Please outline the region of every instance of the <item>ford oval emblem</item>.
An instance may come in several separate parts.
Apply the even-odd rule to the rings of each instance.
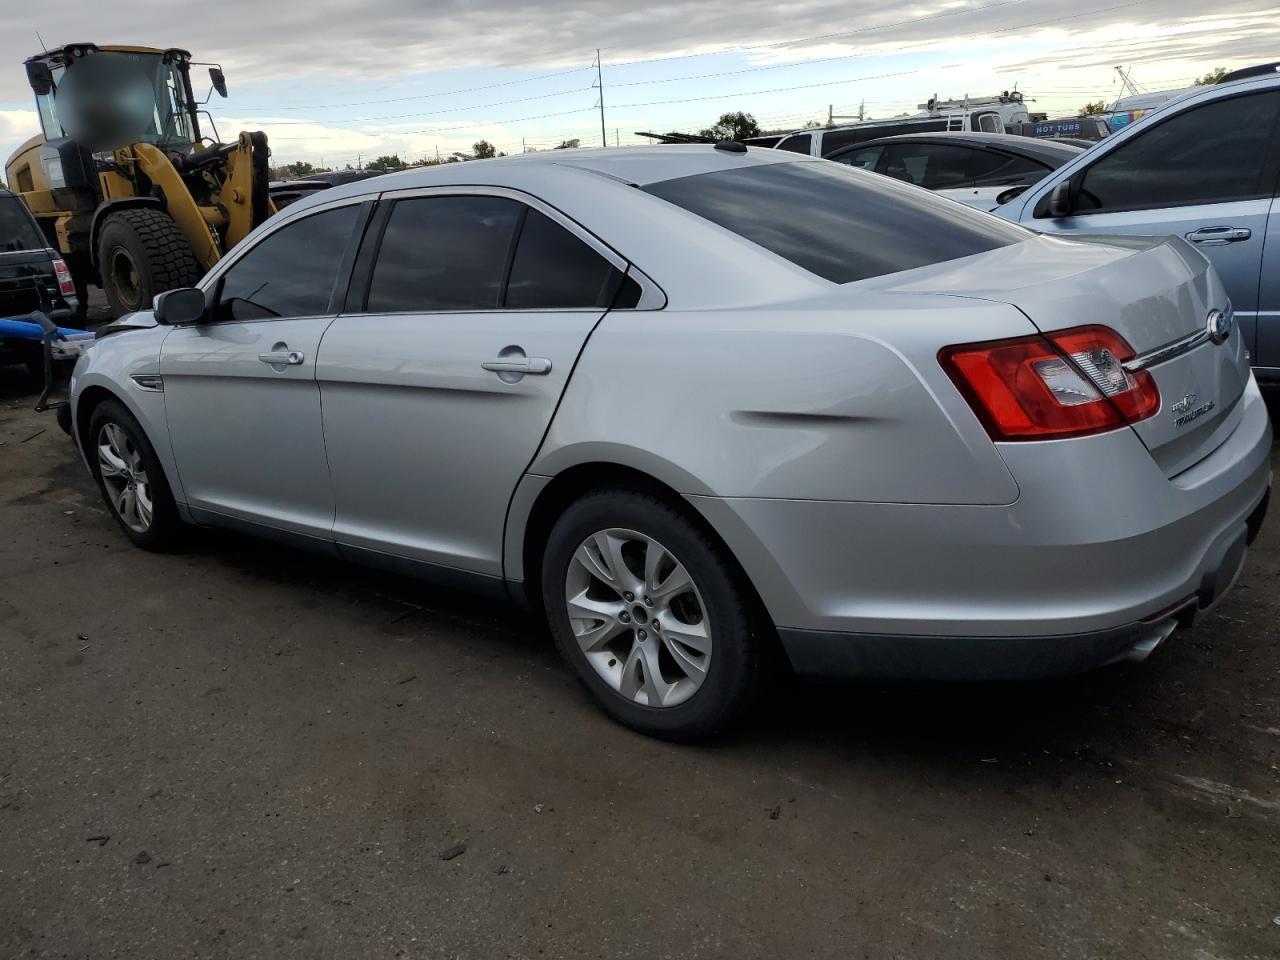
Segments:
[[[1214,309],[1207,315],[1206,329],[1210,340],[1215,344],[1222,344],[1230,337],[1234,324],[1233,318],[1230,314],[1220,310]]]

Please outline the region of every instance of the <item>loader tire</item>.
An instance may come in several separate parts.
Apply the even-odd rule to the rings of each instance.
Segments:
[[[114,316],[150,308],[155,295],[166,290],[193,286],[202,276],[202,270],[188,241],[172,218],[164,211],[152,208],[135,208],[117,211],[108,215],[100,232],[98,246],[98,264],[104,291]]]

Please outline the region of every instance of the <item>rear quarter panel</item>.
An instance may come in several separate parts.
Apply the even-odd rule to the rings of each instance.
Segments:
[[[837,292],[801,306],[648,312],[618,312],[607,315],[586,346],[531,473],[549,477],[584,461],[618,463],[645,471],[687,495],[913,503],[1007,504],[1018,498],[1017,485],[987,435],[936,361],[937,350],[945,344],[1032,333],[1028,319],[1011,307],[946,297],[859,296],[844,288]]]

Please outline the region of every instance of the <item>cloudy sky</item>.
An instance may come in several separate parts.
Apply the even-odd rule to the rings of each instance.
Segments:
[[[62,0],[55,8],[34,3],[7,11],[0,39],[0,157],[39,129],[21,62],[42,47],[78,41],[184,47],[199,60],[221,62],[227,73],[231,97],[209,104],[223,140],[246,128],[267,131],[276,163],[301,159],[337,167],[393,152],[407,159],[464,149],[483,137],[509,153],[580,137],[584,145],[600,144],[594,60],[601,47],[608,142],[635,143],[635,130],[697,130],[725,111],[747,110],[766,127],[796,126],[835,114],[856,113],[861,102],[871,117],[911,111],[930,96],[989,95],[1016,86],[1052,116],[1073,114],[1084,102],[1118,95],[1114,66],[1125,65],[1148,90],[1177,88],[1214,66],[1236,67],[1280,57],[1280,24],[1274,0],[1220,0],[1209,17],[1199,0],[931,0],[899,5],[853,0],[702,0],[698,3],[548,0],[536,3],[495,0],[314,0],[310,2],[221,0],[214,7],[177,0]]]

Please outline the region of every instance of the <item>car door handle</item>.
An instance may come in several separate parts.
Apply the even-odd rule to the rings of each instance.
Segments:
[[[1248,240],[1252,237],[1250,228],[1223,226],[1216,226],[1198,229],[1185,235],[1186,239],[1191,242],[1204,245],[1220,245]]]
[[[294,351],[282,350],[262,353],[257,356],[260,361],[274,366],[293,365],[299,365],[304,362],[305,356],[301,351]]]
[[[512,356],[482,362],[481,367],[487,371],[501,373],[514,373],[526,375],[545,375],[550,373],[552,369],[552,362],[549,358]]]

